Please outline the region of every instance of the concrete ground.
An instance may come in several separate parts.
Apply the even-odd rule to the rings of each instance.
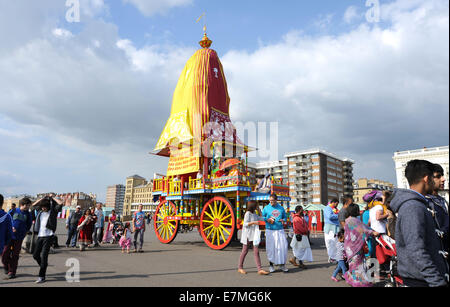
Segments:
[[[327,256],[323,237],[312,238],[314,263],[306,263],[308,267],[305,271],[288,264],[289,272],[285,273],[278,271],[267,276],[258,276],[252,251],[247,256],[244,267],[248,274],[243,276],[236,271],[242,245],[236,241],[224,250],[220,251],[213,250],[206,246],[196,229],[189,233],[179,233],[176,239],[169,245],[162,244],[157,240],[152,227],[148,227],[145,233],[144,253],[122,254],[118,245],[105,244],[98,248],[92,248],[80,253],[79,249],[65,247],[66,233],[63,221],[59,221],[57,233],[61,248],[56,250],[55,254],[49,254],[49,266],[47,272],[47,282],[39,285],[39,287],[74,287],[85,286],[90,287],[103,286],[184,287],[345,287],[349,286],[343,281],[337,283],[329,279],[336,265],[327,263]],[[10,287],[33,286],[39,270],[38,266],[30,254],[21,254],[16,279],[8,280],[3,280],[4,275],[0,275],[0,287]],[[71,283],[66,280],[66,273],[71,273],[74,267],[69,264],[74,259],[79,262],[80,272],[80,281]],[[262,247],[260,253],[264,269],[268,270],[268,262],[265,251]],[[293,255],[290,249],[289,256]]]

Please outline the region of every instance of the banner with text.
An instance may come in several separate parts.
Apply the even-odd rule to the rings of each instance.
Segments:
[[[167,176],[172,176],[186,174],[196,172],[200,169],[200,148],[198,144],[191,147],[186,147],[176,150],[171,150],[171,155],[169,161],[167,172]]]

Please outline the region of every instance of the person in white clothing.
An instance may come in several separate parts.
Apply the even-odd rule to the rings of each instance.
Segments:
[[[315,238],[317,235],[317,217],[315,212],[312,212],[311,226],[313,235]]]
[[[259,275],[266,275],[270,274],[262,269],[258,246],[260,242],[260,238],[259,221],[263,220],[261,216],[256,214],[255,212],[257,207],[256,203],[253,201],[249,201],[247,205],[247,211],[245,214],[243,224],[241,239],[243,246],[239,261],[238,272],[242,274],[248,274],[243,268],[243,264],[246,256],[248,252],[248,247],[251,242],[253,245],[253,249],[254,253],[255,261],[257,265]],[[260,210],[257,211],[260,215]]]
[[[384,212],[384,207],[380,204],[376,205],[370,209],[369,213],[370,227],[375,231],[381,234],[386,234],[386,227],[387,217],[390,215],[386,212]]]

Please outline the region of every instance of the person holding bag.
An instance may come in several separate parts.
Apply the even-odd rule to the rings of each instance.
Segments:
[[[243,224],[241,239],[243,246],[239,261],[238,272],[242,274],[247,274],[247,272],[243,270],[243,264],[246,256],[248,252],[248,246],[252,241],[253,247],[255,261],[257,266],[259,275],[266,275],[270,274],[262,269],[258,246],[260,242],[260,238],[259,221],[263,220],[261,216],[260,216],[255,213],[257,205],[254,201],[249,201],[247,205],[247,211],[245,214]]]
[[[94,230],[95,218],[93,217],[90,209],[85,209],[84,214],[79,221],[79,223],[77,229],[79,232],[79,237],[78,241],[80,245],[80,251],[84,251],[88,245],[92,244],[93,240],[92,239],[93,232]]]
[[[291,242],[291,247],[293,251],[294,256],[289,260],[292,265],[305,269],[307,268],[302,261],[306,261],[313,262],[312,250],[311,250],[308,238],[308,233],[309,233],[307,224],[303,216],[303,206],[296,206],[293,221],[294,235]],[[296,259],[300,260],[298,265]]]

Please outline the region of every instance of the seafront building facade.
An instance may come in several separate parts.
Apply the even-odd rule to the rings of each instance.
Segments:
[[[389,191],[393,191],[395,185],[389,182],[376,179],[359,178],[354,184],[353,187],[354,194],[353,199],[354,197],[354,202],[358,204],[362,204],[364,203],[363,196],[373,190],[379,190],[383,191],[385,190]]]
[[[407,162],[411,160],[417,159],[426,160],[432,163],[436,163],[441,165],[444,170],[444,175],[446,179],[444,191],[439,193],[449,202],[449,186],[448,181],[449,177],[449,145],[446,146],[436,147],[411,150],[403,151],[398,151],[394,153],[393,159],[395,163],[396,176],[397,180],[397,188],[409,188],[407,180],[404,174]]]
[[[153,180],[148,181],[144,178],[138,175],[132,175],[134,176],[127,177],[125,189],[125,193],[123,209],[123,216],[130,216],[137,210],[139,205],[142,204],[144,212],[153,212],[156,208],[157,204],[153,202],[153,196],[152,192],[153,186]]]

